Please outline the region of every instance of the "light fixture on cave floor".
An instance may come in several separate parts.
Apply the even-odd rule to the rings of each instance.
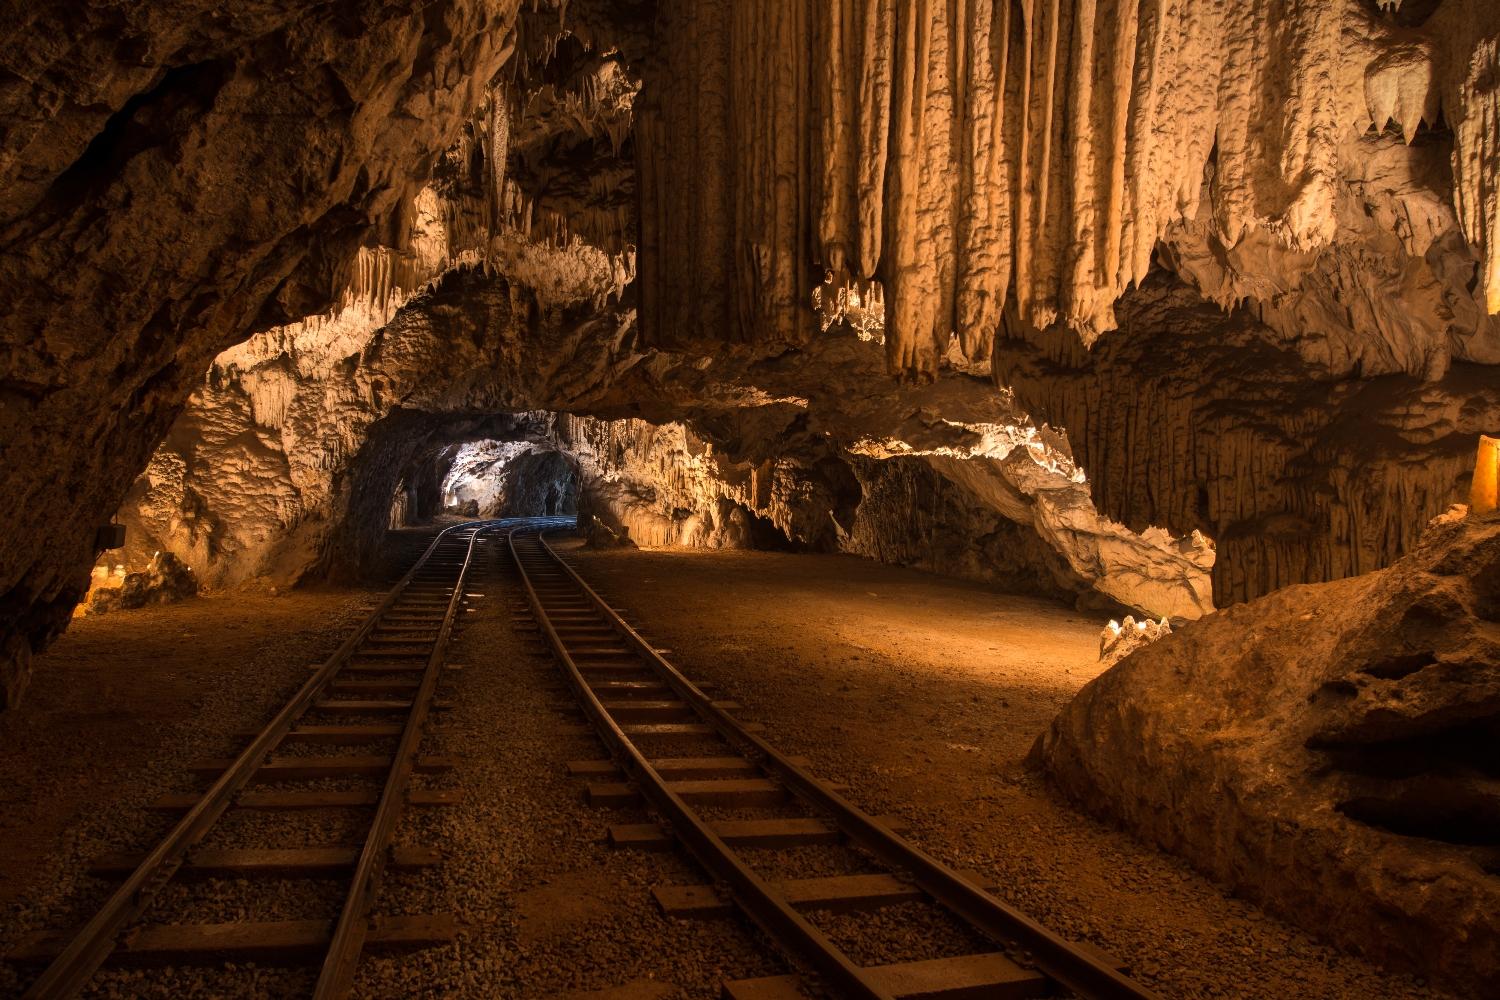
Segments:
[[[1496,509],[1500,502],[1500,461],[1500,438],[1480,435],[1477,459],[1471,488],[1470,507],[1471,514],[1482,514]]]

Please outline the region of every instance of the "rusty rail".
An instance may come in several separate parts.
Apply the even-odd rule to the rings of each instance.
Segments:
[[[466,574],[474,545],[480,535],[500,522],[476,522],[450,527],[439,534],[363,623],[315,672],[103,904],[23,994],[27,1000],[60,1000],[77,995],[116,947],[120,933],[149,909],[157,893],[177,874],[190,850],[213,828],[261,766],[267,755],[276,748],[347,664],[451,534],[474,528],[463,570]],[[378,830],[394,829],[394,816],[399,817],[399,805],[394,804],[404,790],[420,725],[414,730],[409,719],[395,767],[377,811]],[[334,944],[346,953],[364,939],[362,933],[344,930],[345,924],[363,926],[364,922],[352,915],[355,894],[352,890]],[[370,860],[372,842],[368,840],[357,869],[356,888],[370,884],[379,873],[381,862]],[[438,661],[451,631],[452,606],[423,680],[436,680],[431,664]],[[462,599],[462,577],[454,590],[455,600]],[[321,998],[340,994],[320,991]],[[397,780],[396,769],[405,772]]]
[[[706,724],[804,800],[828,815],[845,836],[912,880],[936,903],[999,946],[1024,948],[1032,965],[1056,984],[1090,1000],[1155,1000],[1157,995],[1085,949],[1057,935],[1027,915],[986,892],[839,794],[721,709],[622,618],[537,532],[533,537],[537,547],[635,652]],[[593,725],[649,801],[671,824],[674,833],[704,870],[730,888],[741,911],[849,997],[886,998],[890,996],[739,858],[667,783],[601,703],[550,620],[517,548],[519,530],[507,538],[536,621],[563,667]]]

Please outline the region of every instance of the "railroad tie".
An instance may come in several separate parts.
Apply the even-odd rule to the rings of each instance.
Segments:
[[[716,821],[709,824],[714,833],[729,846],[744,849],[778,849],[806,846],[829,846],[842,842],[843,836],[837,828],[822,820],[813,818],[729,820]],[[608,828],[606,838],[612,847],[654,851],[671,849],[675,842],[669,830],[656,823],[614,824]],[[904,832],[907,826],[898,817],[884,816],[876,819],[897,832]]]
[[[855,912],[926,899],[926,895],[920,888],[894,874],[871,873],[773,881],[771,886],[791,905],[801,910],[822,910],[834,912]],[[722,896],[716,887],[703,885],[676,885],[653,887],[653,895],[664,916],[700,918],[726,916],[732,911],[730,901]],[[996,888],[992,882],[982,886],[988,892]]]
[[[144,925],[127,932],[109,957],[109,964],[152,965],[220,965],[227,956],[239,961],[262,961],[276,964],[318,962],[331,941],[332,920],[288,920],[214,924]],[[450,943],[457,936],[457,925],[450,914],[371,918],[366,944],[373,948],[397,949],[434,947]],[[11,961],[29,965],[48,963],[60,955],[68,940],[66,933],[48,932],[34,936],[6,957]]]
[[[901,963],[865,969],[868,980],[880,990],[903,1000],[1018,1000],[1048,995],[1051,982],[1034,970],[1023,968],[1001,953],[985,953],[955,957]],[[725,982],[721,996],[726,1000],[804,1000],[812,994],[803,988],[801,976],[786,975]]]

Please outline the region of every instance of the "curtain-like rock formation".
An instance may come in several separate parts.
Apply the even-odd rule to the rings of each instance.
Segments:
[[[715,337],[802,343],[812,334],[806,307],[816,267],[885,284],[887,361],[894,372],[931,375],[955,332],[969,358],[983,359],[1009,300],[1031,326],[1064,323],[1087,344],[1114,326],[1113,302],[1148,273],[1157,244],[1173,223],[1195,215],[1211,164],[1206,224],[1227,248],[1262,232],[1290,251],[1314,252],[1337,235],[1339,178],[1364,152],[1348,140],[1395,125],[1409,139],[1444,116],[1453,127],[1453,198],[1465,235],[1479,257],[1479,314],[1500,311],[1500,272],[1490,233],[1496,221],[1495,62],[1500,20],[1486,0],[1450,0],[1421,28],[1388,23],[1361,0],[1252,0],[1242,3],[1170,3],[1162,0],[842,0],[744,5],[718,0],[666,0],[658,22],[659,65],[648,66],[639,116],[643,329],[651,344]]]
[[[1123,298],[1118,311],[1123,327],[1086,352],[1067,330],[1026,331],[1026,338],[997,341],[994,366],[1028,412],[1068,430],[1075,457],[1091,476],[1093,498],[1103,512],[1141,531],[1151,524],[1204,532],[1216,541],[1214,595],[1220,605],[1255,597],[1290,584],[1328,580],[1379,569],[1410,549],[1428,520],[1466,497],[1478,435],[1500,425],[1500,378],[1493,367],[1454,363],[1437,382],[1394,373],[1368,379],[1351,378],[1306,360],[1306,344],[1287,343],[1243,311],[1227,317],[1175,279],[1160,274]]]

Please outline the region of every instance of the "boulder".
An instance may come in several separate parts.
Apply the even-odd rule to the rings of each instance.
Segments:
[[[1211,876],[1293,922],[1381,964],[1414,970],[1469,997],[1500,997],[1500,649],[1500,513],[1436,519],[1413,552],[1386,569],[1341,581],[1292,587],[1184,626],[1127,656],[1083,689],[1035,744],[1031,758],[1073,801],[1188,859]]]
[[[87,614],[96,615],[118,610],[141,608],[148,605],[173,603],[196,596],[199,590],[198,582],[192,570],[171,552],[158,552],[152,557],[145,570],[127,574],[119,587],[99,587],[91,592],[87,608]]]

